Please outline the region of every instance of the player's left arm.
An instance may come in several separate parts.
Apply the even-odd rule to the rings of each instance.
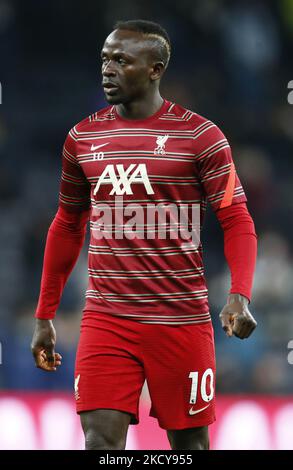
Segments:
[[[200,181],[204,191],[222,227],[224,234],[224,253],[231,272],[231,287],[227,302],[220,314],[220,320],[223,328],[228,336],[234,335],[242,339],[247,338],[255,328],[257,324],[248,308],[251,298],[251,294],[256,261],[257,247],[257,239],[253,221],[247,209],[246,203],[247,199],[237,174],[233,160],[230,146],[225,136],[219,128],[214,125],[201,135],[200,140],[197,144],[199,151],[196,156],[196,160]]]
[[[250,312],[248,306],[251,299],[251,295],[256,261],[257,249],[257,239],[253,221],[248,211],[245,203],[238,203],[217,211],[216,214],[224,233],[224,253],[231,272],[231,287],[227,302],[220,314],[220,321],[224,330],[229,337],[235,335],[241,339],[248,338],[256,327],[257,324],[253,316]]]

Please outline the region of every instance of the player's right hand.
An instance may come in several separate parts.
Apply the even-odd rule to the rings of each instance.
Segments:
[[[57,367],[61,365],[62,356],[54,351],[56,340],[56,332],[52,322],[52,320],[45,320],[37,319],[33,336],[31,344],[31,350],[34,357],[36,367],[40,368],[48,372],[57,370]]]

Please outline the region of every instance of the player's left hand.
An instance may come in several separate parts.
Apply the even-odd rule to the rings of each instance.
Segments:
[[[219,315],[222,327],[228,337],[235,336],[241,339],[248,338],[257,326],[257,323],[252,315],[249,311],[248,306],[248,299],[240,294],[230,294],[227,303]]]

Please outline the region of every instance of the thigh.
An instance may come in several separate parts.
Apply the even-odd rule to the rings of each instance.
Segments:
[[[208,429],[207,425],[202,427],[197,427],[185,429],[175,430],[168,430],[167,434],[172,450],[209,450],[209,440]]]
[[[137,424],[139,420],[139,399],[145,378],[142,364],[139,359],[139,345],[135,333],[135,325],[130,330],[122,319],[110,318],[107,314],[87,322],[83,322],[76,356],[75,375],[75,394],[77,413],[100,409],[116,410],[131,414],[131,424]]]
[[[118,449],[125,449],[128,427],[131,420],[131,416],[130,414],[115,410],[103,409],[97,409],[99,410],[85,411],[80,413],[81,424],[85,435],[85,446],[86,450]]]
[[[176,430],[207,426],[215,420],[215,360],[213,325],[209,322],[204,324],[194,325],[151,325],[145,340],[144,358],[145,372],[152,404],[150,415],[157,418],[160,426],[167,430]]]

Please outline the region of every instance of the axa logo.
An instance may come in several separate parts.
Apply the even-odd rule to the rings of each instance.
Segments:
[[[154,154],[157,155],[165,155],[165,146],[167,141],[169,137],[169,135],[165,135],[163,136],[159,136],[156,141],[157,146],[154,151]]]
[[[123,164],[116,164],[118,165],[108,164],[105,168],[98,180],[93,194],[96,195],[98,192],[102,184],[112,184],[112,188],[109,194],[112,195],[124,195],[122,194],[133,195],[132,188],[132,184],[143,184],[145,188],[147,194],[155,194],[150,183],[145,164],[130,164],[126,169]]]

